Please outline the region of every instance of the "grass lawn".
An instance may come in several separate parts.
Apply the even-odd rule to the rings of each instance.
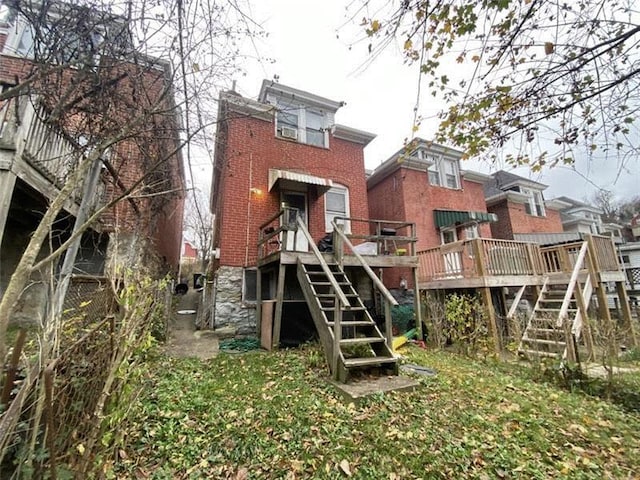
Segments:
[[[359,405],[345,404],[325,379],[324,358],[316,345],[296,350],[221,356],[206,362],[159,357],[147,364],[146,380],[137,403],[132,406],[128,422],[122,425],[126,443],[118,453],[118,461],[104,462],[104,471],[113,478],[153,478],[157,479],[206,478],[256,479],[261,478],[355,478],[359,479],[458,478],[637,478],[640,473],[640,414],[626,411],[611,403],[532,381],[515,367],[473,361],[447,353],[421,350],[412,346],[404,352],[408,361],[436,369],[437,377],[422,377],[417,391],[373,396]]]

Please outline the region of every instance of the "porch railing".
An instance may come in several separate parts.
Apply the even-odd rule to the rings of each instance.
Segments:
[[[46,124],[42,119],[46,117],[43,107],[39,106],[37,100],[20,97],[6,102],[0,109],[0,147],[9,150],[15,150],[15,157],[23,159],[57,188],[61,188],[78,161],[78,153],[71,143],[52,126]]]
[[[539,275],[551,273],[572,273],[583,242],[579,242],[543,247],[533,243],[507,240],[478,238],[443,245],[418,252],[419,264],[419,281],[425,282],[456,278],[478,278],[484,276],[527,275]],[[599,271],[620,271],[614,245],[609,237],[591,236],[591,252],[597,264]]]
[[[344,233],[360,254],[365,255],[416,255],[415,245],[417,241],[415,223],[343,217],[335,217],[334,222],[344,226],[346,231],[368,231],[372,233]],[[299,213],[298,208],[284,207],[265,222],[259,226],[258,253],[258,258],[263,259],[272,254],[283,251],[295,251],[298,237],[303,235],[299,231],[296,223]],[[333,244],[337,244],[335,231],[332,237]],[[358,227],[359,224],[366,224],[366,227]]]

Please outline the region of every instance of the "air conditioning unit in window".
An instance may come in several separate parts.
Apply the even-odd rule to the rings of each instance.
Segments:
[[[288,127],[281,127],[280,130],[280,136],[284,138],[292,139],[297,140],[297,129],[292,128]]]

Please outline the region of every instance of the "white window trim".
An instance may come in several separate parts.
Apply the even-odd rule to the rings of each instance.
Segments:
[[[345,209],[346,211],[344,216],[348,218],[350,217],[350,196],[348,187],[340,184],[334,183],[334,186],[326,192],[324,197],[325,203],[324,207],[325,227],[325,231],[328,233],[333,232],[333,228],[331,224],[327,217],[328,214],[327,210],[326,193],[339,191],[344,192],[345,196]],[[347,220],[344,224],[344,233],[351,234],[351,222]]]
[[[527,188],[520,188],[520,192],[524,194],[528,197],[527,202],[531,211],[530,215],[538,217],[545,217],[546,213],[543,196],[541,192],[539,191]],[[538,214],[538,205],[540,206],[541,214]],[[536,200],[539,202],[537,204]]]
[[[450,232],[454,233],[453,234],[454,240],[448,243],[453,243],[459,241],[457,231],[458,230],[454,227],[450,228],[444,228],[440,230],[441,245],[446,245],[444,238],[444,234]]]
[[[462,187],[459,163],[457,159],[446,158],[442,155],[438,157],[430,157],[429,159],[432,163],[427,170],[428,181],[430,185],[456,190],[460,190]],[[447,184],[447,176],[446,165],[453,165],[455,171],[453,175],[455,176],[456,186],[452,187]],[[438,182],[432,182],[431,174],[437,174],[438,178]]]
[[[467,240],[475,239],[480,237],[478,224],[473,224],[469,225],[464,228],[464,239]],[[471,232],[471,235],[469,235],[469,232]]]
[[[320,109],[316,109],[293,103],[286,105],[280,102],[277,102],[277,111],[275,118],[275,134],[277,138],[292,140],[280,135],[278,123],[278,113],[281,111],[295,113],[298,119],[297,132],[297,142],[322,148],[329,148],[329,128],[327,128],[330,122],[329,113]],[[323,117],[323,124],[322,131],[324,140],[323,141],[323,145],[318,145],[307,142],[307,121],[306,116],[308,111],[318,114]]]

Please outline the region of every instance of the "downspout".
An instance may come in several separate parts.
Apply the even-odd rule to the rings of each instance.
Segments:
[[[246,229],[245,250],[245,259],[244,266],[247,267],[248,265],[249,241],[250,237],[250,229],[251,207],[251,199],[252,191],[251,193],[252,183],[252,152],[249,155],[249,185],[247,191],[248,198],[247,209]]]

